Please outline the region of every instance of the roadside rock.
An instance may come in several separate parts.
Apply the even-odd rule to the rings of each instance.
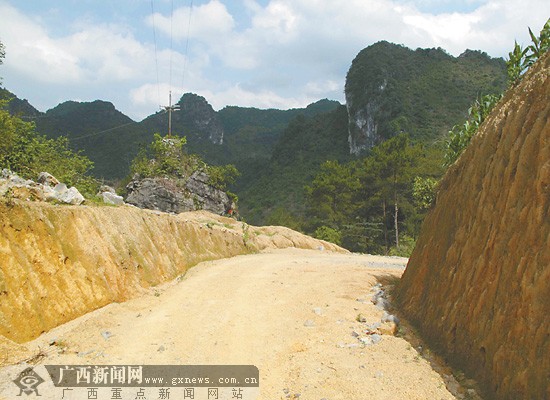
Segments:
[[[381,334],[384,335],[390,335],[394,336],[396,334],[397,330],[397,325],[393,322],[384,322],[378,329]]]
[[[365,323],[367,322],[367,319],[364,315],[360,314],[359,314],[356,319],[358,322]]]
[[[77,205],[81,204],[85,199],[75,187],[66,188],[68,187],[63,183],[58,183],[54,188],[55,198],[60,201],[69,204]]]
[[[99,190],[98,194],[96,195],[98,196],[102,199],[104,203],[114,205],[125,205],[124,200],[122,196],[117,195],[115,189],[111,187],[106,185],[102,185]]]
[[[75,187],[68,188],[64,183],[60,183],[54,176],[46,172],[41,172],[38,177],[37,182],[23,179],[16,174],[4,168],[0,174],[0,196],[14,198],[27,201],[57,201],[68,204],[79,205],[83,203],[85,199]]]
[[[108,185],[101,185],[99,189],[99,193],[109,192],[110,193],[116,194],[116,190],[112,187]]]
[[[392,314],[389,314],[386,312],[385,311],[382,317],[382,322],[392,322],[398,325],[400,321],[398,317]]]
[[[233,202],[226,193],[208,184],[209,178],[207,174],[198,170],[191,175],[185,185],[187,190],[192,194],[194,203],[196,207],[194,210],[203,209],[218,214],[222,214],[231,209],[235,208]]]
[[[140,179],[137,177],[127,185],[128,193],[126,202],[141,208],[157,210],[165,212],[178,213],[189,211],[204,210],[220,215],[235,208],[235,204],[226,193],[212,186],[208,183],[209,179],[208,174],[198,171],[186,178],[166,178],[160,177]]]
[[[60,183],[54,176],[46,172],[40,172],[38,176],[37,181],[38,183],[52,187],[54,187]]]

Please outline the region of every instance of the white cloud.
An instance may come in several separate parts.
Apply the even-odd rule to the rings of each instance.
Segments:
[[[299,108],[318,100],[317,98],[309,97],[305,95],[291,96],[283,96],[274,91],[268,90],[246,90],[237,84],[220,91],[215,91],[205,90],[198,93],[206,98],[215,109],[220,109],[227,105],[237,105],[245,107],[270,108],[286,109],[291,108]]]
[[[140,78],[147,74],[151,64],[151,48],[137,41],[130,32],[125,31],[114,25],[96,25],[82,26],[78,31],[63,37],[54,38],[45,27],[6,4],[0,4],[0,14],[4,17],[0,31],[1,37],[8,50],[6,67],[17,69],[19,74],[26,76],[30,79],[47,83],[68,84],[92,82],[116,82]]]
[[[519,5],[517,1],[505,0],[501,1],[489,1],[468,13],[450,13],[435,15],[417,12],[404,16],[405,28],[413,31],[418,42],[417,46],[441,46],[452,54],[457,55],[463,52],[466,48],[483,50],[494,56],[504,56],[512,47],[514,38],[526,38],[528,25],[532,26],[536,32],[540,29],[546,20],[548,14],[532,14],[532,9],[542,10],[546,9],[550,11],[548,4],[538,0],[532,0]]]
[[[474,25],[480,21],[480,16],[473,14],[466,15],[456,13],[437,16],[421,14],[409,15],[405,15],[403,19],[406,25],[412,29],[416,37],[420,38],[436,46],[446,47],[447,50],[457,53],[455,47],[459,47],[458,51],[460,52],[464,49],[463,45],[464,39],[474,34]]]
[[[0,3],[0,15],[2,15],[2,23],[0,27],[0,37],[6,48],[7,56],[5,63],[8,69],[18,69],[22,75],[26,75],[43,82],[77,82],[82,76],[82,71],[79,65],[79,60],[58,41],[49,38],[46,31],[39,25],[29,18],[23,15],[14,8],[6,4]]]
[[[269,32],[270,35],[274,35],[273,40],[280,41],[283,39],[290,39],[297,33],[298,29],[299,15],[293,7],[293,3],[282,0],[272,0],[265,9],[259,11],[253,19],[253,30],[259,30],[265,32]]]
[[[6,45],[7,55],[2,71],[5,86],[27,86],[27,96],[33,105],[39,97],[43,103],[74,97],[106,99],[107,94],[121,102],[116,107],[135,118],[141,118],[157,110],[159,104],[167,101],[168,92],[171,88],[176,101],[183,92],[191,91],[204,96],[216,109],[228,105],[266,107],[301,107],[324,96],[342,101],[345,75],[353,59],[360,50],[379,40],[386,40],[412,47],[441,47],[457,56],[467,48],[485,51],[493,56],[505,56],[516,39],[525,45],[529,42],[527,26],[538,32],[550,14],[550,5],[544,0],[465,0],[445,11],[452,1],[419,0],[241,0],[239,8],[228,0],[212,0],[194,7],[191,14],[188,7],[175,8],[171,26],[166,2],[156,2],[158,9],[153,18],[146,4],[136,20],[125,19],[124,26],[102,15],[101,24],[89,16],[91,6],[83,7],[82,17],[76,20],[64,19],[63,8],[56,8],[59,18],[67,23],[63,29],[53,29],[46,24],[50,20],[19,11],[16,0],[0,0],[0,39]],[[151,29],[153,20],[157,36],[157,63],[152,31],[145,33],[143,28]],[[169,48],[170,31],[173,35],[173,52]],[[190,51],[184,55],[188,38]],[[437,3],[437,12],[428,11]]]
[[[78,58],[80,66],[85,72],[87,78],[93,81],[110,82],[115,82],[134,79],[142,77],[147,74],[147,68],[152,49],[145,46],[137,41],[130,33],[119,31],[116,26],[103,25],[105,26],[91,26],[59,41],[67,50]]]
[[[316,81],[308,82],[305,86],[305,91],[310,98],[321,98],[318,96],[326,96],[327,93],[333,93],[338,91],[342,91],[343,85],[344,87],[344,82],[337,81],[331,80],[325,80],[321,81]]]
[[[256,13],[260,11],[262,7],[254,0],[243,0],[243,4],[248,13]]]
[[[189,31],[189,37],[198,40],[210,42],[220,38],[220,35],[224,35],[231,32],[235,24],[234,19],[225,6],[218,0],[212,0],[208,3],[194,7],[191,11],[188,6],[175,9],[172,16],[162,14],[157,12],[152,16],[147,17],[146,21],[150,26],[154,26],[157,31],[176,40],[186,39]],[[190,12],[191,12],[191,24],[189,24],[189,20]]]

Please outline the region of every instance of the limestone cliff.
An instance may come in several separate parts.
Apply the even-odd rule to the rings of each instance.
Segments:
[[[182,112],[173,114],[174,124],[181,122],[190,127],[191,131],[184,134],[199,135],[199,139],[206,139],[213,144],[222,145],[224,137],[224,129],[217,114],[204,97],[191,93],[187,93],[183,95],[178,103]]]
[[[418,241],[402,279],[397,296],[404,311],[426,337],[456,365],[481,381],[487,391],[487,398],[510,399],[550,399],[550,101],[550,55],[546,54],[526,75],[520,84],[508,92],[492,112],[459,160],[451,167],[441,183],[435,206],[426,218]]]
[[[480,93],[499,93],[504,89],[506,80],[506,68],[502,59],[493,59],[483,52],[467,50],[458,57],[451,56],[442,49],[420,49],[412,50],[405,47],[382,41],[365,48],[357,54],[346,76],[345,92],[348,115],[348,137],[350,154],[358,154],[401,132],[408,132],[413,138],[431,141],[447,133],[452,126],[463,120],[469,106]]]
[[[268,248],[294,247],[345,251],[337,246],[305,236],[286,228],[278,227],[259,228],[204,212],[185,213],[173,215],[126,206],[122,207],[56,206],[47,204],[4,200],[0,205],[0,336],[19,342],[27,341],[56,326],[112,302],[120,302],[142,293],[144,289],[178,277],[198,262],[253,252]]]
[[[236,205],[231,197],[225,192],[216,188],[209,184],[209,176],[201,171],[196,171],[185,179],[176,178],[157,177],[133,180],[126,186],[128,193],[126,202],[138,207],[166,212],[178,213],[190,211],[204,210],[222,216],[230,210],[236,210]]]

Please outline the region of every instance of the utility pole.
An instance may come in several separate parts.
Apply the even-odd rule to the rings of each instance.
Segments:
[[[171,116],[172,112],[180,110],[179,105],[172,105],[172,99],[171,90],[169,93],[169,105],[163,107],[168,114],[168,137],[171,137]]]

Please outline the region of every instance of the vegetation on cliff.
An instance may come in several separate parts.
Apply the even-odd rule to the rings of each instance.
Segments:
[[[235,166],[231,164],[220,166],[210,165],[204,162],[201,157],[195,154],[188,154],[185,146],[187,142],[186,137],[180,137],[176,135],[162,137],[160,134],[156,133],[152,142],[149,146],[142,148],[131,164],[131,172],[127,179],[128,182],[133,176],[137,175],[140,179],[154,177],[164,177],[176,179],[184,179],[189,177],[195,172],[200,171],[206,173],[208,177],[208,184],[215,188],[223,191],[227,191],[228,186],[234,183],[237,176],[239,176],[239,172]],[[228,195],[236,202],[237,196],[229,191]]]
[[[411,50],[403,46],[381,41],[362,50],[354,59],[346,77],[345,92],[349,115],[350,143],[360,143],[362,139],[370,141],[365,150],[382,141],[390,138],[401,132],[409,133],[411,138],[432,141],[445,135],[449,128],[463,119],[469,104],[482,93],[491,94],[501,93],[506,84],[506,68],[503,59],[492,58],[480,51],[467,50],[458,57],[453,57],[441,48]],[[371,138],[361,138],[369,134]]]
[[[528,69],[542,56],[547,52],[550,47],[550,19],[548,19],[541,31],[538,37],[532,32],[531,28],[528,28],[532,43],[524,49],[516,42],[515,42],[513,50],[509,53],[509,58],[507,62],[508,81],[511,86],[516,85],[520,80]]]
[[[494,107],[502,97],[502,94],[485,94],[475,101],[468,111],[468,119],[461,125],[455,125],[449,133],[449,137],[446,143],[445,164],[448,166],[454,163],[470,142],[472,138],[477,132],[479,128]],[[516,41],[513,49],[509,54],[509,58],[506,62],[509,86],[513,86],[517,85],[525,73],[550,47],[550,18],[545,24],[538,37],[534,35],[531,29],[529,28],[532,44],[523,49]]]

